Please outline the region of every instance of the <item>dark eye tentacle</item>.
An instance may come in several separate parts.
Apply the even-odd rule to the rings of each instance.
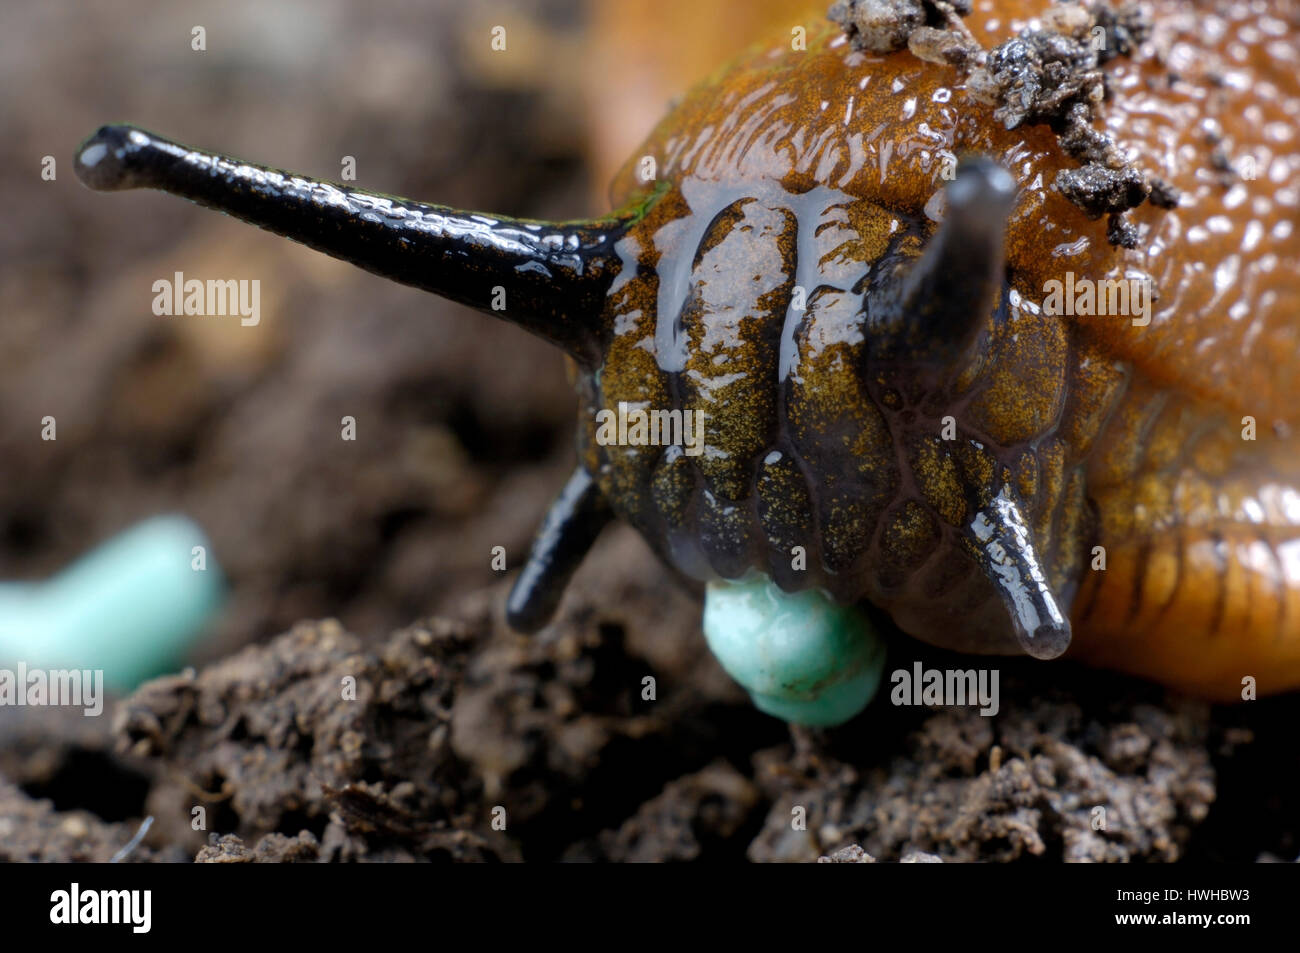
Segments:
[[[918,363],[943,372],[923,375],[929,386],[943,387],[948,373],[955,372],[986,329],[1006,286],[1004,242],[1008,218],[1017,200],[1013,176],[987,158],[978,157],[963,162],[954,181],[947,188],[947,215],[923,251],[909,264],[899,266],[867,294],[868,318],[881,333],[882,346],[871,355],[878,367],[892,362],[896,373],[916,376]],[[1048,578],[1019,498],[1007,486],[961,530],[965,548],[989,581],[1006,608],[1017,642],[1027,654],[1043,660],[1064,654],[1071,641],[1071,624]]]
[[[1017,199],[1013,176],[989,159],[979,157],[964,161],[946,191],[947,214],[919,257],[872,288],[866,299],[867,318],[880,337],[879,357],[947,362],[964,353],[983,328],[1004,282],[1006,221]]]
[[[583,467],[579,466],[551,505],[535,537],[528,559],[510,592],[506,604],[506,617],[509,625],[518,632],[534,632],[543,627],[553,615],[573,574],[603,528],[613,516],[600,493],[593,478]]]
[[[948,212],[934,239],[904,280],[901,298],[904,313],[924,340],[951,342],[949,354],[964,354],[983,327],[1004,285],[1006,223],[1016,201],[1016,185],[1010,173],[982,156],[963,163],[947,191]],[[1071,640],[1071,625],[1054,592],[1018,499],[1008,486],[976,515],[965,530],[967,547],[1005,604],[1018,643],[1027,654],[1039,659],[1052,659],[1066,652]]]
[[[337,185],[193,149],[133,126],[103,126],[77,149],[75,168],[85,185],[100,192],[150,187],[178,195],[301,243],[386,278],[432,292],[516,324],[565,350],[584,366],[598,366],[601,357],[600,308],[609,285],[621,266],[613,247],[626,227],[621,220],[552,224],[467,212]]]

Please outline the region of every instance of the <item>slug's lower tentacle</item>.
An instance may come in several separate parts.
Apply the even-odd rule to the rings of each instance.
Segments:
[[[529,556],[507,599],[506,614],[508,624],[517,631],[534,632],[546,624],[554,613],[572,575],[612,515],[589,473],[580,466],[576,469],[549,509],[534,540]]]
[[[974,558],[995,588],[1007,609],[1018,642],[1026,653],[1038,659],[1055,659],[1068,649],[1071,639],[1071,623],[1062,611],[1033,543],[1033,537],[1019,506],[1009,489],[1005,489],[986,507],[977,512],[968,529],[967,545]]]
[[[556,345],[587,366],[597,366],[602,355],[598,317],[607,288],[621,266],[613,247],[625,228],[618,220],[554,225],[461,211],[336,185],[193,149],[131,126],[104,126],[79,147],[74,168],[84,184],[101,192],[148,187],[175,194],[289,238],[384,277],[434,293],[517,324]]]
[[[880,357],[945,362],[963,353],[983,328],[1004,281],[1006,221],[1017,197],[1013,177],[991,160],[980,157],[963,162],[946,191],[947,215],[923,252],[914,262],[887,276],[865,298],[869,324],[881,334],[879,353]]]

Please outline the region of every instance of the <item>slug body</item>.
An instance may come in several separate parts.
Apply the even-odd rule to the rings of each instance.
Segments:
[[[787,594],[819,589],[843,606],[870,602],[917,639],[969,652],[1071,655],[1215,698],[1237,698],[1248,675],[1266,692],[1300,686],[1300,281],[1297,11],[1284,4],[1260,14],[1162,0],[1153,4],[1152,55],[1109,61],[1098,123],[1148,172],[1182,192],[1178,207],[1136,209],[1137,247],[1123,250],[1055,185],[1072,163],[1047,125],[1004,126],[953,69],[901,50],[883,55],[854,50],[837,27],[808,15],[807,49],[792,49],[788,35],[693,91],[663,122],[614,183],[616,215],[596,222],[552,226],[483,216],[328,185],[188,149],[128,127],[107,127],[81,147],[78,172],[93,188],[156,187],[179,193],[388,276],[512,320],[564,348],[577,365],[579,467],[550,513],[506,608],[513,624],[529,630],[543,625],[596,533],[614,515],[633,525],[668,563],[700,581],[764,576]],[[1099,314],[1049,301],[1051,284],[1147,278],[1156,296],[1145,313]],[[1042,2],[999,0],[977,4],[968,28],[989,49],[1044,9]],[[1252,161],[1253,177],[1225,173],[1218,153]],[[490,311],[494,286],[508,289],[508,311]]]
[[[1016,623],[1014,606],[978,528],[1000,506],[1013,508],[1026,533],[1000,547],[1023,558],[1019,579],[1044,579],[1056,609],[1072,619],[1074,655],[1217,698],[1239,697],[1245,675],[1272,691],[1300,685],[1300,376],[1300,238],[1295,231],[1300,170],[1297,10],[1281,6],[1262,18],[1238,4],[1233,20],[1216,15],[1217,5],[1153,4],[1155,57],[1107,64],[1111,95],[1097,124],[1183,195],[1177,209],[1138,208],[1139,248],[1124,251],[1053,186],[1068,162],[1048,127],[1007,128],[956,86],[956,72],[910,55],[857,53],[831,27],[802,53],[760,51],[731,70],[722,87],[701,87],[664,121],[645,148],[671,187],[620,245],[623,255],[654,265],[616,282],[607,358],[588,407],[701,405],[709,411],[705,456],[692,461],[651,448],[602,447],[584,439],[584,461],[622,514],[688,573],[732,576],[752,565],[789,589],[811,584],[885,608],[904,631],[932,643],[967,651],[1055,654],[1059,633],[1041,651]],[[987,266],[994,211],[974,212],[951,251],[942,247],[961,177],[943,192],[943,153],[982,155],[1014,175],[1016,198],[1005,217],[1005,270]],[[1148,315],[1048,314],[1045,288],[1068,279],[1149,278],[1156,298]],[[1006,38],[1011,22],[1042,13],[1042,3],[998,3],[979,6],[967,22],[986,48]],[[925,307],[890,311],[892,273],[934,265]],[[1215,149],[1254,165],[1254,179],[1215,170]],[[615,186],[635,193],[639,158],[634,156]],[[814,554],[805,572],[790,569],[793,546]],[[805,289],[805,311],[793,309],[794,287]]]

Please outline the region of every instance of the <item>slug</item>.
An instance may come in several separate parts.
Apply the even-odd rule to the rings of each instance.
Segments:
[[[1271,693],[1300,687],[1300,281],[1299,17],[1293,4],[1149,2],[1139,9],[1020,0],[853,2],[804,17],[805,43],[777,36],[685,96],[616,177],[616,213],[586,222],[549,224],[471,213],[308,179],[183,146],[131,126],[104,126],[78,149],[77,173],[91,189],[161,188],[383,275],[508,320],[560,347],[572,360],[578,400],[577,467],[550,510],[506,603],[508,621],[523,632],[543,627],[599,531],[614,517],[633,525],[666,563],[714,588],[731,579],[763,590],[742,607],[758,631],[810,592],[835,608],[874,607],[912,637],[962,652],[1080,658],[1213,699],[1241,698],[1244,679]],[[839,676],[819,669],[802,690],[811,698]],[[842,721],[866,703],[860,696],[821,720]],[[855,669],[867,698],[875,679]]]

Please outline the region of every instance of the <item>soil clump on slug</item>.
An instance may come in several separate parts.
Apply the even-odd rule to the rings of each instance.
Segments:
[[[1113,246],[1136,247],[1139,231],[1124,219],[1125,213],[1151,199],[1158,207],[1171,208],[1178,200],[1162,182],[1158,185],[1122,154],[1113,138],[1093,128],[1097,105],[1110,95],[1101,67],[1112,58],[1134,54],[1152,30],[1149,17],[1138,3],[1124,3],[1115,8],[1105,2],[1086,4],[1067,3],[1045,8],[1038,25],[985,51],[960,20],[971,13],[970,2],[899,0],[841,0],[830,7],[828,18],[842,25],[853,48],[882,54],[907,48],[918,58],[955,67],[965,82],[968,96],[994,108],[994,118],[1010,130],[1025,124],[1046,124],[1055,132],[1063,150],[1081,166],[1058,174],[1056,188],[1092,218],[1108,215],[1107,239]]]

